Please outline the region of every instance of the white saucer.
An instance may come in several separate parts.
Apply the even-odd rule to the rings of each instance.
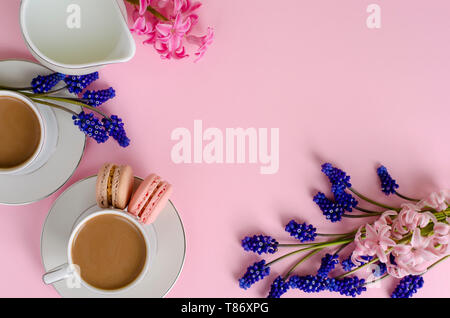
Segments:
[[[180,216],[170,200],[167,205],[152,225],[145,225],[146,231],[152,246],[156,246],[152,252],[149,270],[141,282],[129,290],[119,294],[107,295],[98,294],[80,285],[70,288],[65,280],[52,284],[61,297],[134,297],[150,297],[155,298],[162,297],[169,291],[176,281],[183,267],[186,249],[185,235],[183,226]],[[44,224],[41,239],[41,257],[46,272],[67,262],[67,244],[74,224],[81,216],[93,211],[96,204],[95,194],[96,176],[91,176],[74,184],[59,196],[50,210]],[[135,189],[143,179],[135,178]]]
[[[43,199],[52,194],[65,184],[68,179],[72,176],[80,161],[84,151],[86,140],[85,136],[73,123],[72,116],[70,113],[57,109],[52,109],[56,117],[58,126],[58,139],[56,147],[52,155],[44,165],[35,171],[26,175],[0,175],[0,204],[15,205],[28,204]],[[54,73],[45,67],[29,61],[13,60],[0,61],[0,85],[15,87],[30,87],[31,80],[38,75],[45,75]],[[81,107],[69,104],[58,103],[78,113],[81,111]],[[48,106],[36,104],[39,108],[49,110]],[[70,93],[62,93],[72,97]],[[56,87],[61,87],[61,83]]]

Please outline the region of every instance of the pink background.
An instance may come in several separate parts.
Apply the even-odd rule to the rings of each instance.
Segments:
[[[320,163],[330,161],[350,173],[355,188],[380,200],[389,200],[380,192],[375,169],[378,163],[386,165],[400,184],[403,193],[418,197],[424,196],[431,191],[450,187],[449,141],[450,96],[448,86],[450,70],[450,2],[442,0],[432,2],[409,0],[385,1],[375,0],[315,1],[284,0],[280,6],[265,0],[206,1],[200,12],[202,27],[214,26],[217,38],[204,60],[196,64],[191,61],[162,61],[151,47],[141,45],[142,38],[137,38],[137,53],[129,63],[110,66],[101,71],[98,87],[112,85],[119,95],[105,107],[109,112],[121,114],[133,144],[125,150],[110,142],[100,146],[89,140],[82,162],[75,174],[59,192],[38,203],[21,207],[0,206],[0,296],[57,297],[56,290],[42,283],[43,268],[40,258],[40,236],[43,223],[51,204],[63,190],[78,180],[95,173],[105,160],[131,164],[139,176],[154,171],[171,181],[176,186],[172,199],[182,216],[187,236],[187,255],[183,272],[168,297],[265,297],[272,279],[264,280],[246,292],[238,287],[237,279],[257,257],[242,250],[240,240],[246,234],[263,233],[273,235],[281,241],[291,241],[282,228],[292,218],[313,223],[323,232],[336,232],[355,227],[359,222],[350,219],[338,224],[327,223],[311,199],[315,191],[330,188],[320,171]],[[260,175],[259,165],[175,164],[170,159],[172,129],[179,127],[193,128],[194,119],[202,119],[204,128],[253,127],[280,128],[280,169],[276,175]],[[0,25],[0,58],[32,58],[25,46],[19,28],[19,1],[2,1]],[[450,297],[450,263],[446,262],[425,275],[425,286],[417,297]],[[366,27],[366,6],[377,2],[382,8],[382,29],[372,31]],[[388,279],[382,282],[381,288],[369,290],[363,297],[388,297],[396,282]],[[273,266],[273,274],[284,274],[295,258]],[[313,273],[317,267],[317,259],[298,269],[299,274]],[[286,296],[299,297],[312,296],[290,290]]]

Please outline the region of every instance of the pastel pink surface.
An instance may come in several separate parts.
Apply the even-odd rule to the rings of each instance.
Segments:
[[[450,52],[449,32],[450,28],[450,2],[446,0],[425,1],[419,0],[376,1],[372,0],[318,1],[285,0],[279,7],[266,0],[206,1],[200,12],[200,27],[214,26],[216,35],[214,43],[201,62],[195,64],[190,61],[162,61],[152,48],[141,44],[144,38],[136,37],[137,49],[135,58],[126,64],[111,65],[100,72],[101,79],[95,88],[115,87],[118,96],[104,106],[107,112],[122,116],[132,142],[129,148],[122,149],[112,142],[99,145],[89,140],[81,165],[64,188],[43,201],[24,207],[0,207],[0,297],[58,297],[56,290],[42,283],[43,268],[40,258],[40,233],[48,211],[60,192],[82,178],[95,174],[104,161],[131,164],[139,177],[156,170],[177,188],[171,198],[183,220],[187,238],[187,254],[183,272],[168,297],[265,297],[272,278],[285,272],[297,259],[286,260],[273,266],[271,277],[246,291],[239,288],[237,281],[247,266],[260,257],[242,251],[240,240],[247,234],[269,234],[284,242],[292,241],[282,228],[292,218],[314,224],[323,232],[331,233],[353,229],[362,221],[348,220],[339,224],[327,223],[311,199],[315,192],[329,189],[327,181],[320,171],[322,161],[330,161],[345,169],[352,177],[352,184],[360,191],[384,202],[397,203],[402,201],[385,197],[380,191],[375,169],[378,163],[386,165],[399,183],[403,194],[424,198],[429,192],[450,187],[450,173],[448,140]],[[169,138],[176,127],[192,128],[195,119],[202,119],[205,127],[216,127],[224,131],[227,127],[280,127],[280,169],[276,175],[261,175],[256,164],[176,164],[171,161],[170,152],[174,142]],[[31,58],[21,37],[18,18],[19,1],[3,1],[0,6],[0,58]],[[450,297],[450,262],[446,261],[425,275],[425,286],[415,297]],[[372,3],[381,5],[382,29],[366,28],[366,7]],[[388,297],[395,285],[395,279],[385,279],[361,297]],[[314,295],[289,290],[285,297],[341,297],[330,293]],[[308,274],[317,269],[318,257],[298,269],[297,274]]]

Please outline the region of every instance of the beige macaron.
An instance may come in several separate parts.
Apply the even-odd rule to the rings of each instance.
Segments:
[[[97,176],[96,191],[96,200],[99,207],[104,208],[113,207],[119,209],[125,209],[129,202],[132,193],[134,181],[133,170],[129,165],[118,165],[110,163],[105,163],[101,168]]]

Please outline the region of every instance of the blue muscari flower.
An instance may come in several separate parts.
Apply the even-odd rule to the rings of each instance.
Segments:
[[[395,257],[392,253],[390,254],[389,255],[389,260],[392,265],[397,266],[397,263],[395,261]]]
[[[124,125],[122,121],[122,119],[115,115],[111,115],[110,118],[112,120],[106,119],[108,118],[103,118],[102,121],[108,134],[112,137],[118,142],[121,147],[125,147],[129,146],[130,142],[130,139],[128,138],[124,129]]]
[[[381,166],[377,169],[377,173],[380,179],[382,192],[386,194],[386,195],[393,194],[397,191],[395,189],[399,188],[399,186],[396,182],[390,175],[386,167],[382,166]]]
[[[351,259],[351,255],[349,255],[348,258],[341,261],[341,264],[344,271],[349,271],[356,267],[357,265],[353,263]],[[371,261],[373,258],[373,256],[369,256],[365,255],[367,256],[361,256],[361,257],[365,262],[362,262],[361,261],[359,266],[363,265],[366,262],[367,262]]]
[[[316,228],[311,225],[309,225],[305,223],[300,224],[296,222],[294,221],[296,220],[292,220],[286,225],[285,230],[286,232],[291,233],[289,234],[302,242],[313,241],[314,241],[317,235],[316,230]]]
[[[99,78],[99,76],[98,72],[95,72],[90,74],[84,75],[68,75],[64,80],[67,86],[68,91],[71,93],[79,94],[79,93],[93,82]]]
[[[341,261],[341,264],[344,271],[351,271],[356,265],[352,262],[351,257],[350,255],[348,258]]]
[[[359,278],[355,276],[356,277],[346,277],[341,280],[339,280],[339,293],[342,295],[354,297],[357,295],[359,295],[364,291],[366,291],[366,287],[364,286],[365,282],[365,279],[359,279]]]
[[[326,218],[332,222],[336,222],[341,220],[343,215],[345,211],[343,207],[339,204],[335,202],[332,201],[326,197],[324,193],[320,192],[318,192],[318,193],[313,199],[313,200],[319,207],[323,213]]]
[[[413,275],[409,275],[403,278],[402,278],[398,285],[396,287],[394,291],[391,296],[391,298],[409,298],[413,296],[418,290],[419,289],[423,287],[424,283],[423,277],[421,276]]]
[[[245,237],[242,241],[242,246],[245,251],[251,251],[259,254],[260,255],[264,253],[268,253],[273,254],[278,250],[278,242],[273,238],[269,236],[257,235],[252,236],[254,237]]]
[[[260,262],[256,262],[252,265],[248,267],[246,272],[243,276],[243,277],[239,279],[239,286],[244,289],[248,289],[249,288],[255,283],[260,280],[261,280],[270,274],[270,267],[266,266],[265,260],[261,260]]]
[[[288,282],[285,282],[281,276],[278,276],[273,282],[269,293],[268,298],[279,298],[285,293],[286,293],[290,286]]]
[[[339,204],[343,209],[349,212],[352,212],[352,208],[356,207],[358,203],[358,202],[352,195],[348,193],[343,190],[342,190],[338,192],[333,192],[335,200],[335,203]]]
[[[327,290],[331,292],[339,292],[341,288],[342,284],[341,283],[338,279],[332,278],[326,278],[324,283]]]
[[[357,277],[351,277],[353,278],[346,277],[342,279],[330,278],[326,278],[322,276],[317,276],[308,275],[306,276],[292,276],[289,281],[290,287],[299,289],[307,293],[315,293],[325,291],[338,292],[342,295],[355,297],[356,295],[360,295],[364,291],[366,291],[365,280]]]
[[[82,98],[86,104],[91,105],[89,106],[97,107],[101,105],[110,99],[114,98],[115,96],[115,91],[111,86],[110,88],[102,90],[95,91],[91,91],[89,90],[85,91],[82,97]]]
[[[372,273],[373,273],[375,277],[380,277],[387,273],[387,267],[385,263],[379,262],[375,264],[376,266],[376,267],[372,269]]]
[[[290,277],[288,282],[290,286],[290,288],[303,289],[301,288],[304,284],[305,276],[302,276],[294,275]]]
[[[98,118],[93,116],[95,115],[91,113],[86,114],[83,110],[76,117],[75,115],[71,118],[74,120],[74,124],[84,133],[88,136],[92,138],[98,143],[103,143],[108,140],[109,137],[105,128]]]
[[[289,284],[291,288],[295,288],[307,293],[314,293],[323,291],[327,289],[327,279],[324,278],[320,276],[314,276],[310,275],[302,276],[295,276],[297,275],[293,276],[289,279]]]
[[[334,254],[332,255],[327,253],[322,259],[320,268],[318,269],[317,276],[319,277],[326,278],[329,274],[335,267],[335,265],[339,263],[338,256],[339,258],[338,254]]]
[[[65,78],[65,75],[60,73],[54,73],[49,75],[45,76],[40,75],[34,78],[31,83],[32,88],[34,93],[38,94],[41,93],[45,93],[49,91],[58,83]]]
[[[322,165],[322,172],[328,177],[330,182],[336,191],[351,187],[350,178],[345,172],[339,169],[334,167],[329,163],[326,163]]]
[[[350,178],[344,171],[334,167],[329,163],[322,164],[322,172],[328,177],[331,184],[331,191],[334,196],[334,201],[329,199],[321,191],[316,195],[313,200],[319,206],[326,218],[333,222],[340,221],[345,211],[352,212],[352,209],[356,207],[358,202],[353,196],[345,191],[347,188],[351,187]]]

